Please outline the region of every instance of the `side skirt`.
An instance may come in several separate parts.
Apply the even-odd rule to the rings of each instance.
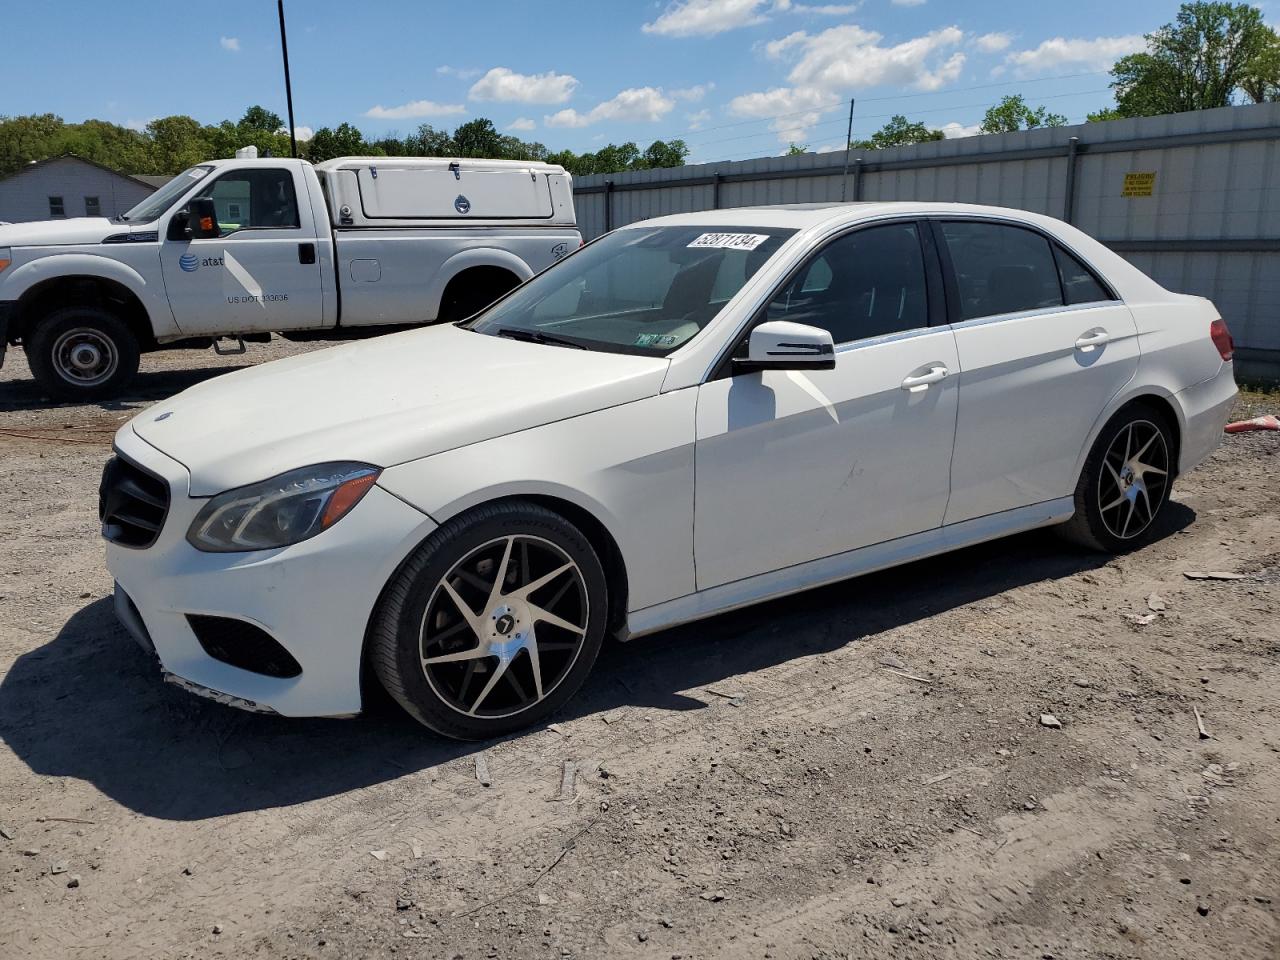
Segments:
[[[1067,497],[965,521],[728,583],[628,613],[627,628],[619,637],[629,639],[758,603],[1017,533],[1064,522],[1074,514],[1073,498]]]

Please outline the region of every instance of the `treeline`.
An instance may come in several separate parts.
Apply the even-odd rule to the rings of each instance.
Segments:
[[[240,120],[205,126],[189,116],[170,116],[151,121],[140,131],[99,120],[70,124],[52,114],[0,118],[0,177],[10,175],[30,162],[71,153],[129,174],[173,175],[203,160],[231,157],[237,148],[254,145],[262,156],[290,156],[290,138],[280,116],[260,106],[251,106]],[[425,124],[403,138],[395,133],[370,138],[348,123],[318,129],[309,140],[299,143],[299,154],[315,163],[341,156],[435,156],[547,161],[561,165],[575,175],[680,166],[690,152],[683,140],[655,141],[643,150],[634,142],[607,145],[596,152],[550,151],[542,144],[499,133],[490,120],[478,117],[449,132]]]

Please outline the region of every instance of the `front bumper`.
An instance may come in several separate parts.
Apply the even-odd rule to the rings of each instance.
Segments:
[[[11,320],[16,311],[17,301],[0,301],[0,367],[3,366],[8,343],[8,333]]]
[[[152,547],[137,549],[107,542],[107,565],[117,584],[117,613],[128,631],[156,655],[168,680],[204,696],[244,708],[290,716],[347,716],[361,710],[361,655],[368,621],[383,587],[403,559],[435,528],[431,519],[376,485],[337,526],[309,540],[277,550],[230,554],[202,553],[185,541],[186,531],[205,500],[188,496],[190,476],[183,465],[156,450],[126,427],[116,437],[118,451],[168,482],[172,499],[163,528]],[[201,646],[187,618],[189,614],[231,618],[250,623],[271,635],[298,661],[302,673],[292,677],[268,676],[215,659]]]

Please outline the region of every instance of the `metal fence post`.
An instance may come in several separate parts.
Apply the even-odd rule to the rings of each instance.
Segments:
[[[1064,209],[1063,220],[1068,223],[1072,223],[1074,214],[1076,183],[1076,174],[1079,140],[1078,136],[1073,136],[1068,139],[1067,150],[1067,165],[1065,186]]]
[[[720,209],[720,191],[723,180],[723,176],[720,172],[713,175],[713,190],[712,194],[713,198],[712,209]]]
[[[860,156],[853,161],[852,202],[860,202],[862,197],[862,170],[863,160]]]
[[[606,180],[604,186],[604,232],[607,233],[611,231],[612,227],[612,217],[611,200],[614,184],[613,180]]]

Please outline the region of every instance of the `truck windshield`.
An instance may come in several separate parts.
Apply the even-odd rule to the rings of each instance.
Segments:
[[[590,349],[655,356],[667,355],[696,336],[795,231],[790,229],[711,226],[671,226],[622,229],[601,239],[529,281],[506,298],[465,325],[484,334]]]
[[[161,188],[119,217],[120,221],[137,222],[148,222],[156,219],[169,209],[174,201],[197,183],[206,177],[213,167],[202,165],[193,167],[179,174]]]

